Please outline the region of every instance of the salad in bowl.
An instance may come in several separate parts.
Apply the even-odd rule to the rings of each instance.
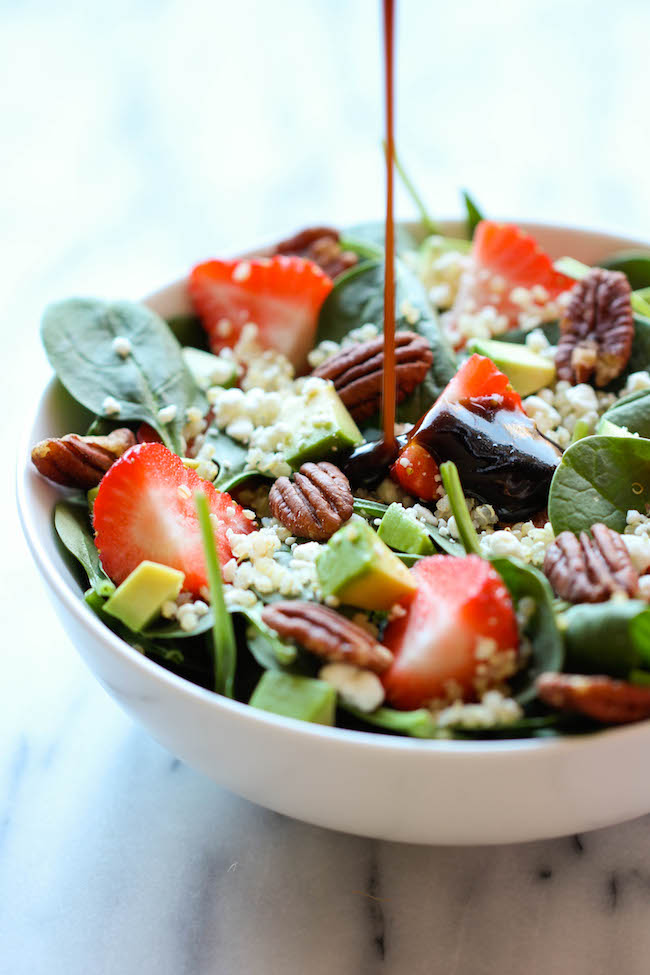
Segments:
[[[386,452],[379,433],[385,353],[382,339],[384,264],[382,226],[314,227],[244,258],[202,261],[176,289],[178,314],[163,316],[150,304],[74,298],[50,306],[43,315],[42,340],[59,382],[78,405],[78,424],[32,445],[32,463],[58,489],[52,522],[62,547],[75,566],[84,607],[131,649],[188,682],[264,712],[319,725],[420,739],[510,739],[575,735],[650,718],[650,306],[650,257],[640,252],[613,253],[593,267],[569,254],[554,261],[528,230],[482,218],[472,205],[466,237],[426,227],[399,227],[396,267],[395,338],[396,449]]]

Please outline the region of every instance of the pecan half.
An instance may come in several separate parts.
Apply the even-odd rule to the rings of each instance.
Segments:
[[[555,357],[558,378],[573,383],[587,383],[595,373],[595,385],[602,388],[622,373],[630,358],[634,333],[634,323],[631,305],[631,290],[627,277],[622,273],[593,267],[588,274],[573,287],[568,307],[560,323],[561,333]]]
[[[40,473],[56,483],[69,487],[77,487],[86,490],[96,486],[113,463],[130,447],[137,441],[132,431],[126,428],[113,430],[108,436],[84,437],[72,433],[60,438],[47,439],[38,443],[32,450],[31,457],[32,461]]]
[[[325,227],[314,227],[305,229],[292,237],[277,244],[275,248],[275,254],[295,255],[307,258],[317,263],[330,278],[334,278],[358,263],[357,255],[353,252],[342,250],[339,241],[339,234],[336,229]]]
[[[341,400],[357,422],[366,420],[380,410],[384,361],[383,336],[370,341],[348,346],[313,371],[312,375],[332,380]],[[398,331],[395,337],[397,402],[403,402],[424,379],[433,361],[433,354],[426,338],[409,331]]]
[[[603,602],[616,592],[623,592],[630,596],[636,595],[638,590],[638,574],[632,563],[629,553],[619,534],[601,523],[591,526],[591,537],[584,531],[578,537],[568,531],[562,532],[546,551],[544,563],[544,571],[557,595],[570,602]]]
[[[326,541],[351,517],[353,510],[353,496],[348,479],[339,468],[329,462],[305,463],[295,475],[293,482],[285,475],[275,481],[269,493],[269,506],[272,514],[296,536],[317,541]]]
[[[376,641],[372,635],[358,625],[331,609],[316,603],[292,601],[270,603],[262,610],[262,620],[283,638],[296,643],[315,655],[333,662],[346,662],[380,674],[392,663],[393,656],[390,650]]]
[[[583,714],[601,722],[612,724],[628,723],[650,718],[650,687],[639,686],[605,676],[579,675],[559,673],[544,673],[537,678],[536,684],[539,698],[552,708]]]

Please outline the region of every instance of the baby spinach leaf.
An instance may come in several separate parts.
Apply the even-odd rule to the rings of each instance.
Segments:
[[[473,199],[467,191],[463,189],[462,195],[466,210],[467,215],[466,220],[467,232],[469,239],[472,239],[477,226],[485,217]]]
[[[296,647],[281,640],[276,633],[263,623],[258,609],[251,610],[240,610],[248,622],[246,634],[246,643],[249,650],[259,665],[265,669],[289,669],[296,661],[298,654]]]
[[[394,148],[393,155],[395,167],[407,192],[411,198],[419,214],[421,225],[427,234],[431,234],[440,233],[437,225],[431,217],[421,196],[407,172],[400,157]],[[383,140],[384,153],[387,153],[387,145],[385,140]]]
[[[227,483],[233,486],[237,477],[243,473],[246,467],[247,447],[231,438],[213,422],[208,428],[205,434],[205,445],[209,445],[215,449],[211,459],[219,466],[219,471],[213,485],[220,490],[226,490],[223,484]]]
[[[400,734],[418,738],[433,738],[440,737],[440,735],[431,712],[424,708],[410,711],[400,711],[387,707],[381,707],[370,713],[364,712],[350,705],[343,702],[339,698],[339,707],[359,720],[393,734]]]
[[[119,419],[147,421],[156,430],[169,448],[181,454],[181,433],[187,408],[191,405],[206,409],[206,403],[183,360],[180,345],[164,321],[144,305],[125,301],[111,303],[94,299],[71,299],[48,306],[42,324],[42,336],[48,359],[63,384],[79,403],[99,416],[105,415],[104,401],[108,397],[115,399],[120,405]],[[115,351],[112,343],[117,336],[129,339],[132,352],[124,358]],[[176,416],[170,423],[162,423],[158,418],[159,409],[172,405],[176,407]]]
[[[624,250],[615,254],[601,262],[599,266],[611,270],[623,272],[627,277],[633,290],[643,289],[650,286],[650,253],[632,250]]]
[[[564,454],[551,483],[548,508],[550,520],[556,535],[565,530],[576,532],[589,530],[594,523],[601,522],[621,533],[625,527],[627,510],[650,511],[650,440],[628,437],[591,436],[585,438],[570,446]]]
[[[396,267],[396,329],[415,331],[425,336],[431,344],[434,357],[433,364],[425,380],[410,398],[398,410],[399,420],[414,423],[434,401],[456,371],[455,356],[441,333],[436,316],[429,303],[422,285],[414,274],[399,261]],[[316,341],[330,340],[339,342],[353,329],[372,322],[381,332],[383,328],[384,267],[380,261],[368,261],[350,270],[339,278],[321,308]],[[405,307],[410,313],[412,309],[420,315],[418,321],[411,324],[402,313]]]
[[[372,221],[351,226],[343,230],[341,236],[341,243],[344,248],[356,250],[355,242],[363,245],[360,256],[376,257],[383,260],[383,256],[385,248],[385,221]],[[395,248],[397,255],[416,250],[419,244],[417,237],[404,224],[395,224]]]
[[[621,400],[604,413],[603,419],[619,426],[624,427],[631,433],[638,433],[641,437],[650,438],[650,390],[642,390]]]
[[[65,547],[83,567],[93,590],[101,597],[109,597],[115,590],[115,586],[103,570],[90,526],[87,507],[64,501],[57,503],[54,512],[54,526],[59,537]]]
[[[167,623],[158,623],[154,627],[145,629],[142,633],[142,636],[149,640],[170,640],[191,638],[207,632],[213,627],[214,621],[212,612],[211,611],[200,618],[196,627],[190,631],[185,630],[180,627],[177,622],[171,620]]]
[[[518,560],[505,558],[494,558],[491,563],[502,578],[516,607],[525,596],[534,600],[535,608],[524,627],[524,635],[530,642],[532,649],[531,657],[522,670],[509,681],[513,696],[521,705],[530,701],[536,697],[534,681],[544,671],[558,671],[562,669],[564,653],[562,640],[553,610],[553,595],[547,579],[540,571]]]
[[[638,600],[612,600],[603,603],[577,604],[560,616],[560,625],[564,634],[568,669],[578,673],[599,673],[625,678],[631,670],[650,666],[650,610],[645,602]]]

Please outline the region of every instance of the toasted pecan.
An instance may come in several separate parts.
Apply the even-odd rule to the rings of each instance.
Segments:
[[[380,674],[391,664],[393,656],[390,650],[376,641],[371,634],[334,610],[317,603],[292,600],[268,604],[262,612],[262,620],[283,638],[296,643],[311,653],[332,662],[345,662]]]
[[[346,347],[313,371],[313,375],[332,381],[343,403],[357,422],[368,419],[380,410],[384,365],[383,336],[370,341],[351,345]],[[433,360],[433,354],[429,344],[424,337],[409,331],[400,331],[395,334],[396,381],[397,403],[404,401],[425,378]]]
[[[76,434],[68,434],[61,438],[52,438],[41,441],[32,449],[31,457],[32,461],[41,474],[59,484],[69,487],[76,487],[86,490],[96,486],[110,467],[130,447],[137,441],[132,431],[127,428],[119,428],[104,436],[80,436]]]
[[[296,255],[310,259],[320,266],[330,278],[334,278],[358,263],[357,255],[353,252],[344,250],[340,247],[338,230],[327,227],[311,227],[298,233],[292,237],[277,244],[275,248],[275,254]]]
[[[326,541],[351,517],[353,510],[353,496],[348,479],[339,468],[329,462],[305,463],[291,480],[283,476],[275,481],[269,493],[269,506],[273,515],[296,536],[317,541]]]
[[[583,531],[578,538],[570,531],[562,532],[546,551],[544,563],[544,571],[557,595],[570,602],[603,602],[619,591],[633,597],[638,593],[638,574],[632,563],[629,553],[619,534],[601,523],[591,526],[591,537]]]
[[[600,722],[611,724],[629,723],[650,718],[650,687],[639,686],[601,675],[581,675],[558,673],[544,673],[537,678],[536,684],[539,698],[552,708],[582,714]]]
[[[588,383],[593,377],[596,387],[603,387],[621,374],[630,359],[634,334],[634,322],[631,304],[631,290],[627,277],[622,273],[593,267],[587,275],[573,287],[566,312],[560,323],[561,333],[555,357],[558,378],[573,383]]]

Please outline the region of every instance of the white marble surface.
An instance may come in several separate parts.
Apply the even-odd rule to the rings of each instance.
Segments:
[[[43,303],[75,292],[137,297],[182,272],[192,261],[322,220],[341,223],[376,215],[381,209],[382,175],[377,143],[380,124],[377,6],[372,0],[285,0],[280,4],[138,0],[103,2],[0,1],[0,319],[4,369],[0,421],[6,458],[2,490],[2,665],[0,679],[0,975],[258,975],[401,973],[643,975],[650,950],[650,818],[577,838],[490,849],[427,849],[367,841],[300,825],[236,799],[175,760],[129,722],[87,673],[56,621],[25,549],[14,512],[11,472],[15,435],[48,371],[36,337]],[[644,0],[594,0],[443,4],[403,0],[400,25],[398,141],[433,210],[453,214],[458,184],[468,186],[491,213],[571,222],[650,237],[650,183],[647,178],[650,8]]]

